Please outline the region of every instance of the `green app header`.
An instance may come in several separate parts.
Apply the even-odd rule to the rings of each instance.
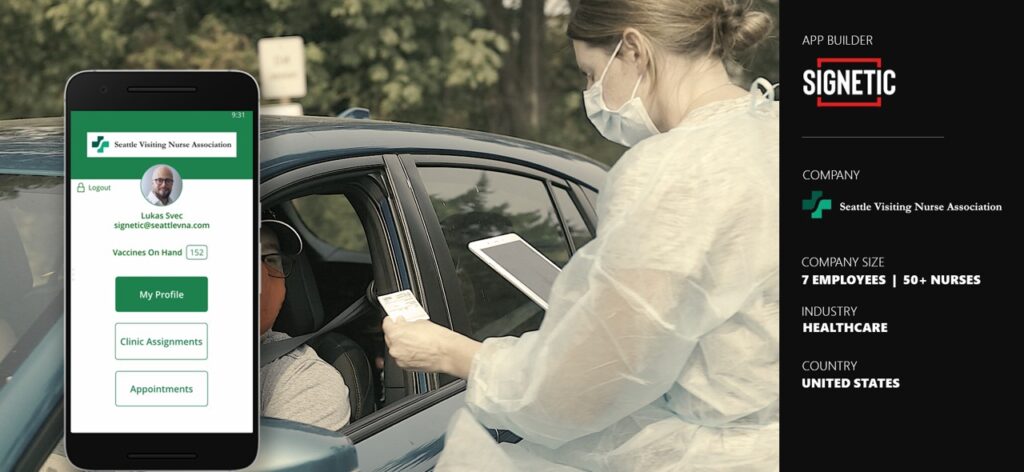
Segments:
[[[71,111],[71,146],[70,179],[138,179],[154,165],[163,164],[174,168],[184,179],[253,179],[253,111]]]

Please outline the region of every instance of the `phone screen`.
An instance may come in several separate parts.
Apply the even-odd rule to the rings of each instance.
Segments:
[[[67,248],[71,267],[69,293],[71,384],[69,420],[71,433],[249,433],[253,431],[253,407],[254,371],[256,243],[254,223],[254,110],[192,111],[71,111],[69,116],[70,144]]]

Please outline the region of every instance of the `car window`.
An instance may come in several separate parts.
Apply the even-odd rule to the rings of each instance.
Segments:
[[[556,186],[552,188],[554,195],[575,247],[578,250],[593,239],[593,237],[575,202],[566,189]]]
[[[594,210],[596,212],[598,196],[598,193],[591,189],[586,187],[582,187],[583,192],[586,196],[591,206]]]
[[[3,362],[16,343],[30,343],[29,349],[38,340],[22,339],[51,302],[63,292],[63,178],[58,176],[0,175],[0,363],[6,372],[17,367]],[[33,333],[46,331],[32,330]]]
[[[368,254],[367,240],[358,216],[346,196],[339,194],[330,195],[309,195],[292,200],[292,204],[305,226],[318,238],[337,248],[349,251]]]
[[[423,167],[419,171],[445,237],[462,290],[462,294],[470,321],[469,335],[477,340],[493,336],[518,335],[538,328],[543,316],[543,310],[469,251],[468,242],[512,232],[516,233],[561,267],[570,259],[569,247],[545,184],[541,180],[495,171],[461,168]]]

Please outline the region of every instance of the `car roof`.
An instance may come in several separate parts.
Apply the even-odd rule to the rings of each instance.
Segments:
[[[434,154],[478,157],[513,162],[561,176],[595,188],[600,188],[608,166],[576,153],[559,148],[521,139],[477,131],[395,122],[325,117],[297,117],[263,116],[260,123],[261,155],[261,178],[268,178],[290,169],[321,161],[348,157],[379,154]],[[61,117],[51,117],[0,121],[0,173],[63,175],[63,121]]]

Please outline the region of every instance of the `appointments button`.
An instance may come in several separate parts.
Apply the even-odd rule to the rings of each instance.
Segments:
[[[115,309],[119,312],[206,312],[208,305],[208,277],[115,277]]]
[[[184,406],[205,407],[208,403],[208,374],[204,371],[116,371],[115,376],[115,404],[119,407],[135,407],[139,406],[160,407],[180,407]]]

